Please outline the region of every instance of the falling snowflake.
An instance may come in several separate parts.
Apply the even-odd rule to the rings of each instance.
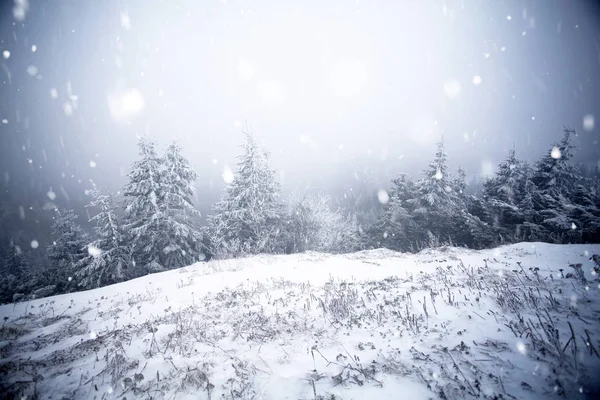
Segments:
[[[474,76],[473,80],[473,84],[478,85],[482,82],[482,80],[480,76],[479,75],[475,75],[477,76]]]
[[[37,249],[39,246],[39,242],[36,240],[32,240],[30,244],[33,249]]]
[[[50,91],[50,95],[52,99],[55,99],[59,96],[58,95],[57,89],[53,88],[51,88]]]
[[[437,180],[441,180],[443,177],[443,175],[440,169],[437,169],[435,174],[434,177]]]
[[[27,71],[30,76],[36,76],[38,72],[38,68],[36,66],[32,65],[31,65],[27,67]]]
[[[4,124],[8,124],[8,120],[6,119],[2,119],[2,123]]]
[[[118,121],[122,121],[130,119],[134,117],[142,111],[145,105],[144,97],[138,89],[130,89],[114,92],[109,95],[108,102],[110,112],[113,118]]]
[[[6,50],[4,50],[3,52],[3,56],[6,60],[7,59],[9,58],[11,54],[10,51]]]
[[[511,15],[507,15],[506,19],[510,21],[511,19],[512,21],[512,16]]]
[[[97,334],[93,331],[91,331],[90,334],[90,340],[95,340],[97,338]]]
[[[562,154],[561,153],[560,149],[558,147],[554,146],[551,151],[551,157],[554,159],[560,159]]]
[[[51,188],[47,193],[48,198],[51,200],[55,200],[56,196],[55,192],[51,191],[53,190]]]
[[[585,131],[592,131],[594,128],[595,122],[594,117],[592,114],[588,114],[583,117],[583,127]]]
[[[74,110],[73,107],[70,102],[67,102],[63,104],[63,110],[64,114],[68,117],[72,115]]]
[[[121,12],[120,17],[121,26],[125,29],[130,29],[131,27],[131,23],[130,18],[127,11],[123,11],[125,12]]]
[[[444,93],[448,98],[452,98],[452,99],[456,98],[460,95],[461,91],[461,86],[459,82],[455,80],[449,80],[451,81],[447,81],[444,85]]]
[[[223,172],[222,176],[225,183],[229,184],[233,182],[234,178],[234,176],[233,172],[229,166],[225,166]]]
[[[522,355],[526,354],[526,347],[524,343],[520,341],[518,341],[517,344],[517,349]]]
[[[94,160],[90,160],[89,164],[91,168],[95,168],[97,165],[95,161]]]
[[[102,251],[101,249],[95,246],[91,245],[89,245],[88,248],[88,252],[90,256],[96,257],[100,255],[101,255]]]
[[[378,199],[381,204],[387,204],[389,200],[389,195],[386,190],[382,189],[380,189],[377,194]]]
[[[574,223],[571,224],[571,229],[574,230],[578,229],[577,228],[576,224]]]
[[[22,21],[25,19],[27,11],[29,10],[29,1],[27,0],[16,0],[14,1],[15,5],[13,7],[13,17],[18,21]]]
[[[72,281],[72,277],[70,276],[67,278],[70,283]]]
[[[37,46],[36,45],[32,45],[31,47],[31,51],[34,52],[38,51],[37,50]]]

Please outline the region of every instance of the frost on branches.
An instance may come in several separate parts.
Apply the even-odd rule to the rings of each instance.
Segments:
[[[77,275],[80,279],[80,286],[88,289],[95,288],[122,281],[132,276],[130,271],[131,265],[130,249],[125,245],[125,241],[116,210],[114,198],[112,194],[101,192],[94,184],[91,193],[92,199],[88,206],[99,211],[90,221],[95,224],[95,239],[87,246],[88,254],[84,259],[79,262]]]
[[[47,252],[51,263],[50,272],[48,275],[50,283],[56,285],[58,292],[62,293],[75,290],[75,283],[72,278],[75,274],[78,263],[85,257],[87,252],[86,241],[86,235],[77,222],[78,216],[71,210],[57,210],[52,227],[53,244],[49,246]]]
[[[169,147],[164,159],[157,156],[154,142],[142,137],[138,143],[141,159],[134,163],[129,174],[129,182],[124,186],[125,206],[125,228],[131,235],[131,245],[136,263],[143,265],[147,272],[151,272],[180,267],[196,261],[199,253],[201,234],[195,227],[198,214],[192,205],[193,185],[197,175],[190,169],[188,161],[180,154],[180,147],[174,144]]]
[[[168,241],[167,245],[162,250],[161,262],[171,268],[178,268],[192,263],[198,260],[198,255],[201,250],[202,237],[198,225],[200,214],[195,208],[192,200],[195,191],[193,185],[197,178],[197,174],[191,169],[188,160],[181,155],[181,147],[174,143],[167,148],[164,159],[164,171],[162,177],[164,228]]]
[[[282,206],[279,200],[279,185],[275,178],[275,174],[269,165],[267,152],[259,147],[251,132],[244,132],[246,140],[243,146],[244,152],[239,158],[236,171],[232,183],[226,187],[225,192],[221,200],[213,206],[213,215],[209,218],[208,229],[212,246],[213,255],[219,258],[235,257],[246,254],[273,253],[282,251],[281,241],[277,239],[282,215]]]

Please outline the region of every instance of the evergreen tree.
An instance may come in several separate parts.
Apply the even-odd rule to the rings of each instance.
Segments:
[[[202,235],[197,226],[200,214],[195,208],[192,200],[194,193],[193,184],[197,178],[197,174],[190,168],[188,160],[181,155],[181,147],[174,143],[167,148],[164,160],[164,171],[162,179],[162,189],[164,196],[164,230],[167,234],[168,243],[163,249],[161,264],[172,268],[182,267],[198,260],[202,245]]]
[[[213,206],[213,214],[209,219],[209,231],[213,248],[213,254],[218,257],[239,256],[245,254],[270,253],[282,251],[282,245],[278,243],[276,236],[280,228],[283,211],[279,199],[279,185],[275,179],[275,175],[268,162],[268,154],[258,146],[252,134],[244,131],[246,139],[244,146],[244,152],[239,158],[235,175],[232,183],[226,187],[223,198]]]
[[[460,198],[464,200],[466,197],[466,189],[467,185],[466,176],[466,172],[462,166],[459,166],[458,170],[457,171],[457,176],[454,181],[454,189]]]
[[[77,275],[80,279],[79,285],[87,289],[99,287],[119,282],[124,280],[132,275],[131,266],[130,250],[125,244],[125,240],[117,213],[113,196],[108,193],[102,193],[94,184],[91,193],[92,199],[87,207],[97,209],[98,213],[89,220],[95,224],[96,239],[87,245],[88,255],[78,263],[78,270]]]
[[[66,292],[75,289],[75,283],[73,279],[76,271],[76,266],[86,255],[86,235],[77,222],[77,215],[71,210],[57,210],[52,227],[53,244],[48,247],[48,256],[51,262],[50,269],[48,276],[50,284],[56,285],[59,292]]]
[[[569,196],[575,184],[580,180],[580,176],[574,166],[569,163],[574,147],[572,143],[572,139],[576,134],[573,129],[564,128],[563,133],[563,137],[559,143],[555,143],[550,151],[537,162],[534,174],[532,179],[538,189],[556,198],[564,195]]]
[[[376,229],[371,233],[375,235],[373,246],[378,247],[381,245],[394,250],[399,250],[406,251],[414,249],[426,238],[426,233],[417,223],[414,218],[414,210],[420,206],[417,187],[407,174],[400,174],[398,177],[392,180],[392,186],[388,193],[388,202],[383,206],[384,210],[377,224]]]
[[[164,217],[165,203],[162,178],[163,174],[162,170],[163,160],[157,156],[155,142],[142,137],[138,142],[139,152],[141,159],[134,162],[128,175],[129,180],[124,187],[123,191],[125,206],[125,221],[124,228],[129,234],[130,246],[133,250],[134,259],[135,263],[143,267],[146,272],[162,271],[164,267],[161,263],[161,253],[169,244],[168,233],[164,231]]]
[[[452,187],[452,182],[448,173],[447,160],[443,140],[438,143],[438,148],[433,161],[429,163],[429,168],[423,171],[424,176],[417,184],[418,202],[418,206],[413,213],[416,221],[426,232],[431,232],[431,235],[443,241],[448,240],[453,230],[453,220],[458,217],[460,209],[460,202],[456,193]]]
[[[0,274],[0,303],[7,303],[12,301],[14,294],[23,292],[27,287],[26,280],[29,267],[27,262],[20,248],[11,242],[7,247],[4,259],[1,265]]]
[[[489,197],[499,200],[511,205],[517,204],[519,200],[519,191],[522,187],[525,177],[525,167],[523,163],[516,158],[516,151],[513,147],[509,152],[508,158],[499,164],[498,170],[493,178],[488,179],[484,185],[484,194]]]

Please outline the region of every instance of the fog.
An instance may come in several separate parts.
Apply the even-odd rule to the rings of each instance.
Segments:
[[[43,205],[46,192],[52,187],[61,202],[84,202],[90,178],[111,189],[118,189],[137,152],[136,143],[138,135],[151,136],[163,147],[178,139],[198,174],[198,197],[204,208],[219,195],[224,167],[233,166],[243,138],[239,131],[247,125],[268,150],[285,192],[308,186],[343,193],[366,176],[373,193],[401,171],[417,175],[435,152],[435,142],[444,137],[452,169],[462,164],[471,178],[488,175],[513,145],[521,158],[535,160],[546,151],[565,125],[579,130],[577,159],[594,166],[598,159],[597,130],[593,125],[594,116],[600,115],[600,57],[598,9],[592,1],[344,1],[277,2],[273,1],[149,2],[117,1],[18,1],[2,6],[1,48],[0,167],[4,196],[26,207]]]

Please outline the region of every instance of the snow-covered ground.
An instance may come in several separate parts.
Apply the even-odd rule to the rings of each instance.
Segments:
[[[3,392],[45,398],[174,398],[309,399],[548,398],[593,398],[600,394],[600,287],[589,256],[600,253],[600,245],[558,245],[524,243],[483,251],[448,248],[424,251],[416,255],[377,250],[345,255],[311,253],[281,256],[258,256],[242,259],[200,263],[178,270],[156,274],[109,287],[0,307],[0,388]],[[586,281],[577,278],[576,269],[568,265],[581,262]]]

